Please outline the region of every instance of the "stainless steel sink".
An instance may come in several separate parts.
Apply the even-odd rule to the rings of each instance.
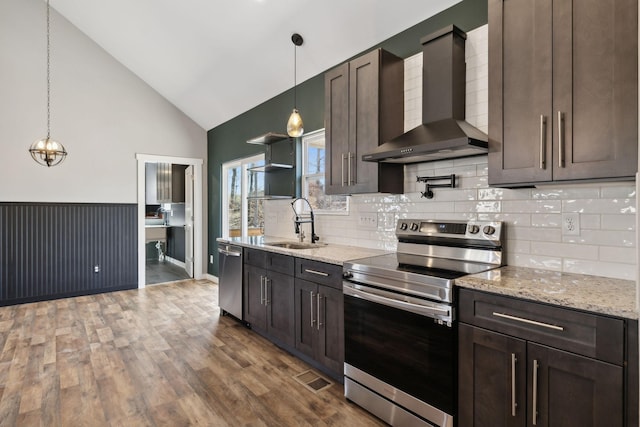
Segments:
[[[292,242],[276,242],[274,243],[265,243],[265,246],[269,246],[290,249],[312,249],[322,247],[327,245],[323,243],[316,243]]]

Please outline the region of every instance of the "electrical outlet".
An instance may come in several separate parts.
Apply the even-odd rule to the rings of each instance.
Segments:
[[[210,264],[213,264],[214,262],[214,256],[212,255],[210,255],[210,261],[209,259]]]
[[[100,267],[99,265],[95,265],[94,268],[94,273],[99,273],[100,271]]]
[[[378,224],[378,217],[377,213],[358,213],[358,224],[361,228],[365,228],[376,229]]]
[[[562,235],[580,235],[580,218],[579,213],[562,213]]]

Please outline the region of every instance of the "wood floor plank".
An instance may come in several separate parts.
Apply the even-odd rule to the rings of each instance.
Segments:
[[[129,426],[238,426],[242,427],[301,426],[381,426],[385,425],[360,408],[346,401],[341,384],[334,384],[318,393],[313,393],[293,379],[294,375],[311,368],[234,320],[220,315],[216,285],[208,281],[188,280],[141,289],[5,307],[0,307],[0,426],[93,426],[98,427]]]

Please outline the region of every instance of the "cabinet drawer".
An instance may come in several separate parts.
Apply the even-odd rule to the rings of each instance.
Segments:
[[[291,256],[269,252],[266,252],[266,268],[267,270],[279,272],[287,275],[294,276],[294,258]]]
[[[465,289],[459,289],[459,321],[513,336],[619,365],[624,363],[624,320],[535,302]]]
[[[296,258],[296,277],[317,283],[323,284],[337,289],[342,290],[342,267],[338,265],[330,264],[318,261],[315,261],[302,258]]]
[[[244,248],[244,263],[256,266],[256,267],[265,268],[266,264],[266,256],[267,252],[266,251],[248,248]]]

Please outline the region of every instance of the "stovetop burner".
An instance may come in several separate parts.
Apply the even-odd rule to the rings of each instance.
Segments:
[[[366,283],[373,286],[445,302],[452,302],[452,289],[455,279],[467,275],[486,271],[503,265],[503,226],[502,222],[411,220],[398,220],[396,231],[398,239],[398,249],[396,253],[354,260],[344,263],[345,278],[351,281]]]

